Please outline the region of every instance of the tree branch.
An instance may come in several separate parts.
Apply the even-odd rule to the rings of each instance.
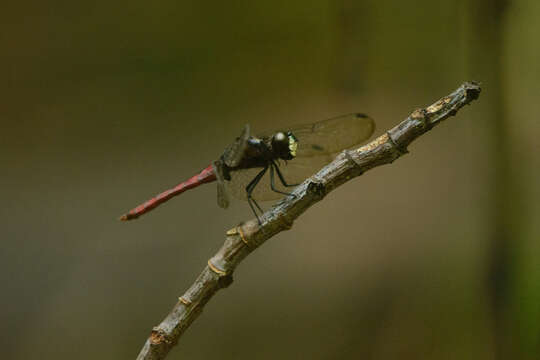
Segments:
[[[415,110],[407,119],[366,145],[354,150],[343,151],[329,164],[314,175],[307,179],[293,191],[294,196],[287,196],[268,211],[261,216],[262,226],[254,218],[226,232],[225,242],[219,251],[209,260],[207,265],[194,283],[179,300],[168,315],[158,326],[154,327],[139,355],[138,360],[152,360],[163,359],[185,331],[202,311],[205,305],[218,290],[232,284],[232,273],[240,262],[250,253],[270,238],[280,232],[291,228],[294,220],[310,207],[322,199],[330,192],[342,184],[362,174],[369,169],[392,162],[407,152],[408,145],[417,138],[445,119],[456,114],[463,106],[478,98],[481,90],[480,86],[473,82],[466,82],[455,91],[426,108]]]

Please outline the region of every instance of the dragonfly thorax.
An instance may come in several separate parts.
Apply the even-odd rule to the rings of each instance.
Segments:
[[[276,156],[280,159],[287,160],[291,160],[296,156],[296,152],[298,144],[297,138],[290,132],[285,133],[283,132],[278,132],[272,136],[271,142],[272,150]]]

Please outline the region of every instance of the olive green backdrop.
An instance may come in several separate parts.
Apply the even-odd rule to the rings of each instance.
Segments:
[[[1,163],[0,338],[3,359],[134,359],[154,324],[158,324],[223,242],[225,231],[251,215],[247,204],[239,202],[226,212],[216,206],[214,185],[206,185],[177,198],[136,222],[120,223],[117,217],[148,197],[194,174],[216,158],[247,122],[255,131],[357,111],[369,113],[377,122],[376,136],[406,117],[412,110],[431,103],[469,79],[483,82],[481,99],[414,143],[408,155],[389,166],[378,168],[343,186],[301,217],[292,230],[278,235],[246,259],[236,271],[233,286],[215,296],[168,357],[172,359],[358,359],[537,359],[540,351],[540,207],[539,118],[540,3],[533,0],[491,1],[210,1],[34,1],[3,5],[0,17],[0,159]]]

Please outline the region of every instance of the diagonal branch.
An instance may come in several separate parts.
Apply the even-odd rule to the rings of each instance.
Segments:
[[[218,290],[231,284],[233,271],[246,256],[270,238],[280,232],[291,228],[294,220],[310,207],[324,198],[324,196],[342,184],[362,174],[369,169],[392,162],[407,152],[408,145],[417,138],[447,118],[454,115],[465,105],[478,98],[481,90],[480,86],[473,82],[466,82],[455,91],[426,108],[416,110],[405,120],[368,144],[357,149],[345,151],[338,155],[334,161],[306,180],[293,191],[294,196],[288,196],[279,202],[271,209],[261,216],[262,226],[254,219],[248,221],[227,232],[225,242],[219,251],[209,260],[207,265],[194,283],[179,300],[168,315],[158,326],[154,327],[139,355],[137,360],[152,360],[163,359],[194,320],[199,316],[205,305]]]

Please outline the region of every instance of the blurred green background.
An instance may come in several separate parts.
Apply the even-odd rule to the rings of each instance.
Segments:
[[[486,1],[253,1],[200,2],[192,1],[96,1],[92,2],[36,1],[3,4],[1,13],[0,102],[1,218],[1,346],[4,359],[135,359],[152,327],[160,322],[222,244],[225,231],[251,215],[247,204],[239,202],[226,212],[216,206],[214,185],[207,185],[185,194],[135,222],[121,223],[116,218],[148,197],[194,174],[216,158],[247,122],[254,130],[318,120],[356,110],[370,114],[377,122],[376,136],[398,123],[416,108],[430,104],[468,80],[483,82],[481,98],[413,144],[408,155],[389,166],[378,168],[338,189],[296,221],[294,228],[273,238],[244,261],[236,271],[234,285],[214,297],[168,358],[173,359],[347,359],[538,359],[540,355],[540,210],[539,115],[540,2],[532,0]]]

